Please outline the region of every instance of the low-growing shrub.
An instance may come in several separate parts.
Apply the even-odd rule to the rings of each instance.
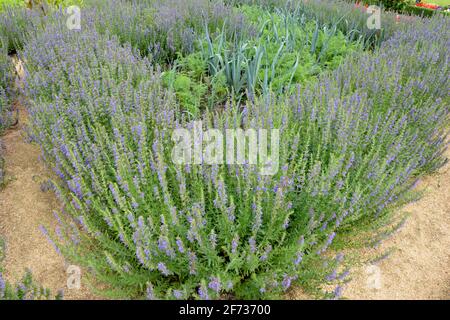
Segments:
[[[300,265],[302,247],[306,245],[299,238],[290,245],[281,247],[275,244],[286,237],[286,220],[291,211],[281,192],[275,193],[271,191],[282,179],[281,171],[278,180],[268,181],[272,187],[257,196],[252,190],[266,181],[252,168],[245,166],[228,171],[224,166],[213,168],[194,166],[190,169],[174,166],[170,157],[170,132],[177,126],[189,125],[178,111],[173,97],[163,90],[160,76],[151,69],[147,62],[134,56],[129,48],[120,49],[117,41],[100,38],[94,33],[75,34],[51,28],[30,44],[24,55],[27,65],[26,92],[35,101],[30,109],[34,128],[34,138],[43,148],[46,159],[55,163],[57,174],[68,183],[69,189],[60,189],[60,196],[68,201],[66,209],[87,233],[79,232],[74,224],[63,225],[59,241],[61,251],[82,264],[91,266],[96,277],[113,285],[123,295],[142,295],[147,289],[149,297],[153,288],[155,296],[170,298],[193,297],[219,297],[222,288],[241,297],[268,296],[285,291],[295,276],[292,272]],[[287,207],[271,223],[263,223],[263,212],[276,212],[280,205]],[[107,249],[101,257],[94,251],[84,251],[92,245]],[[281,272],[274,275],[269,266],[276,263]],[[286,259],[291,260],[289,274],[283,269]],[[59,52],[62,46],[66,55],[57,57],[52,52]],[[108,59],[111,52],[118,53],[114,59]],[[267,239],[258,243],[257,234]],[[270,280],[270,289],[261,287]],[[118,68],[124,71],[119,76],[115,73]],[[91,65],[91,69],[73,67]],[[236,115],[234,108],[226,116]],[[74,168],[74,159],[82,160]],[[248,233],[253,228],[253,241]],[[123,195],[124,189],[131,197]],[[117,89],[125,94],[119,96]],[[78,246],[72,246],[72,239]],[[251,218],[257,213],[258,219]],[[76,193],[66,193],[71,189]],[[78,141],[76,145],[69,141]],[[240,190],[233,188],[240,185]]]
[[[20,7],[7,7],[0,15],[0,40],[2,44],[7,50],[10,55],[17,52],[23,48],[24,44],[31,33],[35,32],[41,22],[42,13],[34,10],[26,10]]]
[[[346,61],[334,72],[320,76],[317,81],[297,88],[298,92],[285,98],[267,94],[263,99],[256,97],[245,104],[227,103],[221,110],[196,114],[194,118],[203,120],[203,128],[230,129],[280,129],[279,170],[272,176],[261,175],[259,167],[245,163],[238,165],[175,164],[172,160],[172,132],[178,128],[194,129],[196,124],[183,112],[172,93],[164,87],[160,71],[118,39],[98,34],[93,27],[70,33],[62,24],[52,23],[27,44],[22,58],[27,61],[25,93],[32,99],[29,106],[34,140],[41,146],[44,156],[61,179],[57,193],[66,205],[59,218],[60,228],[53,238],[63,255],[91,269],[94,277],[111,285],[111,291],[118,296],[174,299],[189,298],[219,298],[228,293],[238,298],[263,298],[280,297],[295,282],[309,287],[317,281],[335,283],[336,277],[326,277],[343,258],[330,259],[328,249],[335,238],[361,220],[374,220],[383,215],[408,187],[410,178],[440,165],[444,134],[448,128],[449,84],[447,44],[450,36],[448,20],[436,17],[431,20],[417,20],[410,26],[396,33],[377,50],[360,54]]]
[[[166,0],[148,1],[126,1],[122,0],[102,1],[86,1],[86,6],[90,6],[88,11],[97,10],[100,14],[94,12],[90,19],[94,19],[96,29],[105,34],[116,35],[122,43],[130,43],[132,47],[138,49],[142,55],[150,56],[153,61],[161,64],[172,63],[179,53],[188,54],[194,51],[197,40],[202,36],[205,22],[212,33],[220,29],[226,20],[230,33],[246,33],[250,31],[242,15],[220,1],[199,0],[191,1]]]

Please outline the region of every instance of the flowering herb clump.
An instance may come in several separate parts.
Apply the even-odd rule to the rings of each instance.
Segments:
[[[65,207],[57,217],[59,228],[51,237],[59,251],[71,260],[89,268],[95,278],[108,284],[115,296],[156,299],[216,299],[228,294],[238,298],[274,298],[286,293],[296,282],[311,288],[319,281],[334,283],[341,281],[349,272],[338,273],[337,268],[344,257],[330,257],[330,249],[337,238],[361,221],[372,222],[388,212],[390,207],[409,187],[411,178],[439,166],[448,122],[449,84],[447,44],[450,39],[449,21],[442,17],[415,21],[394,33],[375,50],[355,53],[333,71],[323,74],[290,92],[271,91],[240,104],[232,98],[216,110],[189,114],[180,106],[174,93],[165,86],[162,74],[170,55],[160,60],[149,54],[144,57],[138,45],[107,24],[98,26],[100,8],[86,14],[82,31],[68,31],[61,13],[54,12],[29,40],[19,55],[26,62],[24,93],[29,100],[32,139],[41,147],[44,157],[59,177],[54,186]],[[194,130],[194,120],[202,120],[203,128],[230,129],[278,129],[280,134],[279,169],[274,175],[262,175],[258,166],[247,163],[236,165],[176,164],[172,159],[172,133],[179,128]],[[329,297],[339,297],[343,291],[339,285]],[[165,6],[153,8],[163,14]]]
[[[25,91],[33,104],[29,106],[34,133],[33,138],[43,149],[46,160],[54,164],[55,173],[66,183],[67,188],[59,188],[59,196],[67,203],[62,220],[69,215],[74,221],[62,225],[56,240],[61,251],[84,263],[95,265],[96,278],[116,282],[115,287],[138,294],[150,288],[153,296],[162,298],[203,297],[217,298],[224,292],[232,292],[241,297],[268,296],[283,293],[301,269],[301,253],[310,245],[301,240],[303,230],[289,232],[290,217],[293,213],[294,181],[286,164],[275,177],[262,176],[256,167],[248,165],[232,166],[174,165],[171,156],[172,145],[171,134],[175,128],[192,126],[192,122],[180,111],[172,94],[163,88],[159,74],[146,60],[134,55],[130,47],[121,47],[116,38],[104,38],[94,31],[72,34],[56,24],[47,27],[41,36],[30,42],[23,55],[27,63]],[[271,129],[271,123],[285,127],[286,138],[290,131],[282,113],[271,119],[265,110],[278,107],[274,105],[248,104],[248,117],[241,123],[244,130],[255,126]],[[205,116],[205,120],[224,130],[240,120],[238,106],[229,104],[222,114]],[[287,144],[281,156],[285,161],[292,152]],[[105,249],[102,255],[87,249],[92,246]],[[328,234],[324,233],[320,249],[325,250]],[[276,264],[281,272],[274,273],[272,267]],[[262,115],[256,124],[250,119]],[[92,68],[79,68],[85,64]]]
[[[246,23],[243,14],[226,5],[221,1],[198,0],[192,1],[167,0],[161,1],[133,1],[114,0],[110,1],[93,1],[90,9],[97,10],[98,14],[91,16],[98,31],[103,34],[116,35],[121,43],[128,43],[142,54],[151,57],[153,61],[163,64],[173,62],[181,54],[189,54],[195,50],[196,42],[202,35],[205,24],[213,32],[221,28],[225,21],[230,26],[228,34],[246,34],[251,31]]]

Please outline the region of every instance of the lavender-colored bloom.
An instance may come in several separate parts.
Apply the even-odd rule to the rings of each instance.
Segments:
[[[221,288],[221,284],[219,278],[215,277],[211,277],[209,282],[208,287],[217,293],[219,292]]]
[[[182,240],[178,237],[176,240],[176,245],[177,243],[178,250],[180,253],[184,253],[185,251]]]
[[[338,276],[338,280],[342,280],[346,278],[350,273],[350,272],[349,270],[345,270],[342,274]]]
[[[329,236],[327,240],[327,245],[330,245],[335,237],[336,235],[335,231],[334,233],[333,231]]]
[[[345,169],[346,169],[347,172],[353,165],[355,158],[355,157],[354,153],[352,153],[347,165]]]
[[[286,217],[285,221],[283,223],[283,227],[282,225],[283,229],[287,229],[289,225],[289,217]]]
[[[70,190],[80,199],[83,197],[82,189],[81,184],[81,178],[79,177],[74,177],[68,184]]]
[[[189,252],[189,267],[190,273],[191,275],[195,275],[197,273],[196,268],[197,258],[194,252],[190,251]]]
[[[267,246],[263,254],[262,255],[261,254],[260,261],[262,261],[262,262],[267,260],[268,258],[268,256],[272,250],[272,246],[270,245],[268,246]]]
[[[386,160],[386,165],[388,165],[388,166],[395,160],[396,156],[394,155],[393,155]]]
[[[300,264],[303,259],[303,254],[302,252],[298,252],[294,261],[294,263],[297,267]]]
[[[336,279],[337,275],[337,271],[336,270],[332,270],[334,271],[330,274],[326,276],[326,280],[328,281],[332,281]]]
[[[239,236],[237,235],[233,238],[231,246],[232,248],[231,252],[234,254],[238,251],[237,250],[239,240]]]
[[[144,218],[141,216],[139,216],[138,221],[138,226],[141,230],[144,226],[145,222],[144,223]]]
[[[284,275],[282,283],[282,287],[285,292],[291,285],[291,281],[293,280],[293,278],[287,275]]]
[[[164,251],[166,251],[167,250],[169,245],[168,246],[168,242],[164,237],[160,237],[158,241],[158,246],[159,250]]]
[[[411,190],[417,189],[416,188],[420,182],[420,179],[416,179],[413,184],[412,183]]]
[[[111,182],[109,185],[109,188],[111,192],[116,203],[116,204],[120,205],[121,200],[118,192],[115,187]]]
[[[235,220],[235,218],[234,211],[235,210],[234,206],[229,206],[231,207],[227,208],[227,213],[228,219],[232,224]]]
[[[123,244],[127,245],[126,240],[125,242],[124,234],[123,233],[119,233],[119,238],[120,240]]]
[[[167,267],[166,266],[163,262],[159,262],[157,266],[158,270],[164,275],[167,276],[171,274]]]
[[[334,298],[337,299],[338,299],[342,296],[343,292],[343,287],[339,285],[335,288],[333,295],[334,293]]]
[[[212,247],[215,249],[217,244],[217,236],[215,232],[213,231],[212,231],[209,237],[209,241],[210,241]]]
[[[6,282],[3,277],[2,273],[0,271],[0,298],[3,298],[5,293],[6,283]]]
[[[201,285],[198,290],[198,293],[201,300],[209,300],[209,296],[207,290],[207,288],[203,285]]]
[[[174,297],[179,300],[182,299],[184,294],[183,291],[179,290],[174,290],[173,293]]]
[[[142,253],[141,249],[138,247],[137,249],[136,247],[136,251],[135,253],[137,258],[141,265],[145,266],[145,258],[143,254]]]
[[[60,250],[58,246],[56,244],[51,238],[47,230],[44,226],[40,225],[39,228],[40,230],[46,238],[49,243],[53,246],[56,252],[60,255],[62,255]]]
[[[255,253],[256,251],[256,242],[254,237],[251,237],[249,240],[250,251],[251,253]]]

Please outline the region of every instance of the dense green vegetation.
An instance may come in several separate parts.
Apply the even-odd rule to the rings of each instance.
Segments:
[[[30,116],[30,138],[41,147],[46,162],[56,172],[55,191],[65,207],[57,216],[58,230],[46,230],[58,250],[70,261],[89,269],[92,280],[101,282],[104,295],[123,298],[202,299],[229,297],[248,299],[280,298],[294,283],[323,298],[339,298],[348,273],[342,250],[343,240],[362,226],[387,227],[393,206],[404,198],[416,178],[439,167],[448,125],[449,102],[448,91],[449,80],[447,43],[450,39],[449,20],[444,16],[398,22],[394,13],[383,13],[382,30],[367,29],[367,12],[351,3],[325,0],[294,3],[280,0],[250,1],[85,1],[81,31],[68,30],[64,12],[52,9],[46,13],[13,9],[0,16],[0,34],[5,52],[17,53],[25,63],[26,79],[23,90]],[[279,130],[278,170],[271,175],[260,174],[264,163],[176,163],[171,156],[177,141],[171,138],[183,127],[186,136],[195,131],[196,121],[202,121],[201,129]],[[324,283],[337,288],[330,292],[319,290]]]

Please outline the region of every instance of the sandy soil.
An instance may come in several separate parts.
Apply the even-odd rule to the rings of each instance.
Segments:
[[[400,212],[411,213],[406,223],[394,236],[383,242],[379,248],[361,250],[360,255],[372,258],[390,248],[396,249],[389,257],[376,264],[379,270],[367,265],[354,268],[351,273],[352,281],[345,286],[344,297],[351,299],[450,299],[450,162],[435,174],[422,179],[418,187],[425,190],[425,194],[420,200],[405,206]],[[5,278],[14,281],[19,280],[26,268],[31,269],[37,281],[55,292],[60,289],[65,289],[65,299],[90,299],[95,298],[85,287],[80,290],[67,290],[66,285],[67,277],[65,260],[58,255],[39,229],[40,224],[55,228],[55,220],[51,212],[61,209],[58,200],[51,192],[42,192],[40,188],[41,181],[45,181],[50,174],[39,159],[39,148],[26,142],[20,129],[26,121],[26,111],[21,106],[19,128],[9,131],[3,138],[6,147],[5,162],[7,173],[7,179],[12,179],[0,194],[0,233],[7,243],[5,266]],[[290,294],[290,298],[305,299],[310,298],[301,291],[297,290]],[[370,280],[379,273],[379,283],[374,283]],[[450,159],[450,151],[445,154]]]
[[[59,212],[60,205],[53,192],[41,192],[41,183],[47,180],[51,175],[40,159],[40,151],[38,146],[28,143],[22,129],[27,124],[27,111],[17,103],[19,111],[19,123],[16,127],[9,130],[2,139],[6,149],[4,154],[7,186],[0,192],[0,236],[6,241],[6,250],[4,264],[5,271],[4,275],[6,279],[15,282],[22,278],[26,269],[30,269],[37,282],[48,288],[54,293],[63,288],[66,299],[86,299],[94,297],[83,286],[79,289],[68,289],[66,285],[68,277],[66,264],[63,258],[58,254],[39,229],[41,225],[54,229],[56,225],[53,211]]]

